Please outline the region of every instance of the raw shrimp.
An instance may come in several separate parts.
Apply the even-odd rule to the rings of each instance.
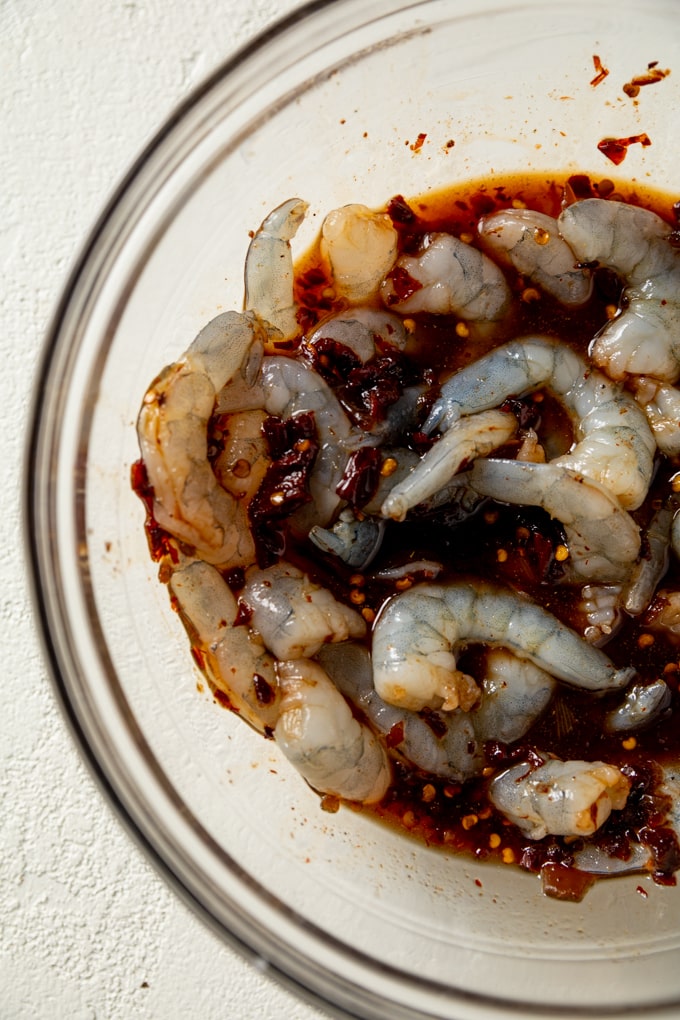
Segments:
[[[584,359],[560,342],[538,336],[529,336],[505,344],[467,366],[445,382],[422,430],[430,433],[436,428],[447,430],[464,415],[470,415],[498,406],[509,397],[524,396],[545,386],[558,397],[572,418],[576,442],[567,454],[552,461],[584,474],[605,486],[620,502],[624,509],[635,509],[644,501],[652,477],[656,444],[645,415],[632,396],[600,372],[592,369]]]
[[[606,583],[626,582],[638,557],[641,544],[640,530],[632,518],[603,486],[579,473],[554,463],[540,464],[499,459],[476,461],[470,472],[471,485],[479,493],[510,504],[540,506],[564,526],[570,558],[564,565],[566,580]]]
[[[465,464],[478,457],[483,457],[500,447],[513,437],[517,429],[517,421],[514,415],[500,411],[489,410],[458,420],[433,446],[406,477],[392,488],[382,504],[381,513],[385,517],[403,522],[409,509],[422,503],[446,487],[460,468]]]
[[[435,233],[427,236],[423,249],[417,256],[403,255],[398,259],[394,268],[387,276],[381,288],[381,295],[387,307],[406,315],[425,313],[444,315],[456,314],[468,321],[481,323],[496,322],[504,316],[510,305],[511,293],[503,274],[493,261],[476,248],[449,234]]]
[[[603,762],[563,761],[543,756],[543,763],[537,767],[527,762],[517,764],[495,777],[489,785],[489,798],[496,808],[530,839],[539,840],[549,834],[586,837],[592,835],[607,819],[613,810],[620,810],[625,806],[630,788],[630,780],[616,767]]]
[[[471,709],[479,698],[479,690],[473,679],[457,670],[456,653],[460,646],[476,642],[505,647],[521,658],[528,659],[555,678],[573,686],[595,691],[606,691],[626,686],[636,672],[631,668],[617,669],[603,652],[589,644],[545,610],[525,597],[479,581],[418,585],[390,600],[378,616],[373,631],[373,665],[375,689],[384,700],[394,705],[416,711],[426,707],[451,710],[460,706],[465,710]]]
[[[328,590],[314,583],[300,570],[282,561],[263,570],[253,569],[246,573],[246,583],[240,598],[241,603],[250,611],[250,622],[266,646],[277,658],[286,660],[314,656],[325,643],[363,637],[366,630],[365,622],[357,612],[337,601]]]
[[[567,307],[578,307],[588,300],[592,291],[592,275],[588,270],[577,265],[578,261],[570,247],[559,234],[557,220],[545,214],[531,209],[507,209],[482,218],[478,224],[478,231],[482,242],[487,249]]]
[[[379,696],[373,686],[370,654],[366,648],[356,643],[324,647],[319,657],[324,668],[338,689],[365,714],[371,725],[389,740],[389,744],[413,764],[429,773],[458,781],[480,774],[485,765],[484,742],[492,739],[508,743],[521,738],[547,706],[555,686],[554,679],[527,660],[523,660],[502,649],[494,650],[487,655],[479,707],[467,712],[440,713],[437,719],[437,733],[429,722],[416,713],[390,705]]]
[[[300,331],[297,319],[297,307],[293,299],[294,270],[290,242],[297,232],[305,216],[308,207],[307,202],[294,198],[283,203],[269,214],[256,232],[250,244],[245,267],[245,309],[253,311],[279,333],[276,339],[283,340],[296,336]]]
[[[219,396],[217,407],[218,412],[232,414],[255,408],[263,409],[270,415],[287,418],[300,411],[313,412],[320,447],[310,478],[311,504],[294,515],[300,529],[306,533],[313,524],[327,524],[341,503],[336,491],[347,462],[349,440],[352,433],[352,426],[330,387],[316,372],[299,361],[283,356],[263,357],[256,380],[249,385],[242,385],[239,379],[223,389]]]
[[[252,562],[254,547],[247,524],[245,504],[226,492],[220,485],[207,458],[207,427],[215,408],[217,394],[238,375],[250,385],[264,346],[274,333],[290,335],[294,317],[292,259],[289,240],[296,232],[307,207],[296,198],[275,209],[253,236],[246,258],[246,304],[249,310],[244,313],[226,312],[216,317],[204,327],[181,358],[163,370],[145,394],[137,425],[138,440],[153,495],[153,511],[156,521],[172,535],[191,546],[206,562],[235,566]]]
[[[595,363],[614,379],[623,379],[630,375],[647,375],[672,384],[680,375],[680,251],[670,243],[671,227],[660,217],[648,210],[621,202],[590,198],[575,203],[564,209],[558,219],[560,233],[581,262],[605,266],[615,271],[625,283],[625,309],[607,324],[594,339],[590,353]]]
[[[398,236],[387,213],[375,212],[360,204],[351,204],[333,211],[326,216],[322,225],[321,238],[321,254],[328,260],[337,296],[344,298],[351,305],[364,304],[377,294],[380,284],[393,265],[397,256]]]
[[[252,561],[253,548],[246,522],[244,505],[225,491],[217,481],[207,456],[207,428],[215,407],[216,395],[249,359],[253,343],[262,337],[263,327],[255,314],[228,312],[218,316],[203,328],[181,359],[164,369],[146,393],[137,423],[137,431],[142,456],[153,492],[153,511],[156,521],[172,535],[195,549],[209,563],[238,565]]]
[[[173,572],[169,581],[170,593],[198,658],[211,681],[228,699],[232,709],[260,732],[270,734],[278,719],[280,704],[280,694],[273,656],[269,654],[259,637],[249,632],[247,627],[233,626],[239,611],[235,597],[217,569],[201,560],[183,561]]]
[[[278,675],[281,692],[280,713],[274,733],[277,744],[288,759],[315,790],[351,801],[374,803],[381,800],[391,783],[391,767],[385,750],[368,726],[355,719],[349,706],[318,663],[304,658],[278,663]]]

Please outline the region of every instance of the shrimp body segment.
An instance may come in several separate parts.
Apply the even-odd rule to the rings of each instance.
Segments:
[[[374,212],[362,204],[351,204],[330,212],[323,221],[321,236],[321,251],[330,264],[331,272],[337,294],[347,300],[349,304],[356,305],[367,301],[377,294],[380,284],[394,263],[397,256],[398,236],[387,213]]]
[[[260,639],[243,626],[233,626],[239,612],[236,599],[217,569],[201,560],[187,561],[172,573],[169,583],[169,589],[184,626],[210,680],[228,698],[231,708],[261,733],[270,732],[276,724],[279,714],[280,693],[273,656],[267,651]]]
[[[510,209],[501,211],[482,218],[478,224],[478,231],[484,246],[498,258],[511,265],[520,273],[567,307],[578,307],[588,300],[592,291],[592,277],[590,272],[577,264],[578,260],[569,246],[559,233],[557,221],[552,217],[531,209]]]
[[[620,810],[625,806],[630,788],[630,780],[616,767],[603,762],[563,761],[546,758],[541,766],[534,768],[526,762],[517,764],[494,778],[490,785],[489,796],[492,803],[530,839],[537,840],[549,835],[588,837],[601,827],[613,810]]]
[[[399,258],[392,273],[388,275],[381,288],[381,295],[387,307],[406,315],[425,313],[443,315],[456,314],[471,322],[496,322],[504,316],[511,302],[511,293],[503,273],[492,260],[477,249],[450,234],[434,233],[429,235],[422,251],[416,256],[404,255]],[[408,279],[409,296],[403,298],[395,284],[395,272]]]
[[[595,363],[615,379],[623,379],[629,375],[649,375],[666,382],[674,382],[680,375],[680,251],[670,243],[671,228],[663,219],[651,211],[621,202],[590,198],[574,203],[563,210],[558,219],[560,232],[581,262],[601,264],[615,271],[625,283],[626,309],[607,324],[595,338],[590,353]]]
[[[175,537],[193,547],[205,561],[215,564],[242,564],[252,558],[252,546],[242,507],[217,481],[207,456],[207,431],[217,394],[248,359],[251,347],[263,331],[259,319],[250,313],[228,312],[218,316],[205,326],[180,360],[165,368],[146,392],[138,419],[137,430],[141,453],[154,494],[153,511],[157,522]]]
[[[282,561],[272,567],[248,572],[241,599],[242,603],[251,611],[250,621],[268,649],[279,659],[286,660],[314,656],[325,643],[361,638],[366,632],[366,623],[357,612],[337,601],[328,590],[314,583],[300,570]]]
[[[245,271],[245,309],[255,311],[259,317],[279,332],[278,339],[288,339],[298,334],[297,309],[293,299],[294,268],[290,242],[297,232],[305,216],[308,207],[307,202],[294,198],[283,203],[269,214],[256,232],[250,244],[246,258]]]
[[[355,719],[348,704],[319,664],[306,659],[278,663],[278,674],[281,693],[280,715],[274,733],[277,744],[287,758],[314,789],[352,801],[371,803],[379,802],[388,790],[392,778],[391,767],[385,750],[368,726]]]
[[[491,739],[509,743],[522,737],[545,709],[556,685],[554,679],[526,659],[520,659],[503,649],[493,649],[487,657],[479,705],[468,712],[457,711],[438,716],[442,731],[435,734],[431,725],[417,713],[388,704],[378,694],[373,685],[370,655],[366,648],[357,644],[347,643],[342,645],[326,646],[319,655],[324,668],[340,691],[363,712],[375,730],[382,734],[399,753],[417,767],[435,775],[459,781],[481,774],[486,762],[483,744]]]
[[[629,682],[635,671],[631,669],[618,669],[600,649],[595,648],[541,607],[521,596],[481,582],[455,582],[446,584],[425,584],[416,586],[390,600],[377,618],[373,635],[373,674],[375,690],[388,703],[414,711],[429,708],[451,710],[460,706],[465,710],[472,709],[479,697],[479,690],[471,679],[456,669],[456,652],[460,647],[474,642],[507,648],[520,658],[528,659],[551,676],[573,686],[588,690],[603,691],[621,688]]]

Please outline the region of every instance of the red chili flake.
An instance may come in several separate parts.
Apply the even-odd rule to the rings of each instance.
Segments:
[[[387,212],[395,226],[411,226],[416,222],[417,217],[402,195],[396,195],[387,203]]]
[[[387,277],[392,284],[393,289],[393,293],[387,296],[387,306],[392,305],[406,300],[423,287],[422,284],[408,273],[403,267],[396,265],[389,273]]]
[[[205,660],[202,651],[195,646],[191,646],[191,654],[200,670],[203,671],[205,670]]]
[[[652,144],[650,139],[646,132],[642,134],[619,139],[611,138],[606,138],[599,142],[597,148],[612,162],[616,165],[622,163],[626,156],[628,147],[633,144],[640,144],[645,147]]]
[[[599,56],[597,55],[593,55],[593,64],[597,75],[591,80],[590,85],[595,86],[599,85],[609,74],[609,70],[604,67]]]
[[[421,132],[414,143],[409,146],[413,152],[419,152],[423,145],[427,137],[426,133]]]
[[[377,447],[362,447],[352,453],[349,457],[341,480],[336,489],[336,493],[353,507],[360,509],[370,501],[377,490],[380,480],[380,471],[382,463],[382,455]]]
[[[622,86],[623,92],[631,98],[635,98],[639,93],[641,87],[658,83],[670,74],[670,69],[662,70],[656,66],[656,61],[649,64],[647,72],[641,75],[635,76],[628,82]]]
[[[258,704],[263,705],[268,705],[272,703],[275,697],[275,691],[271,684],[262,676],[257,673],[253,675],[253,685]]]
[[[386,736],[386,744],[388,748],[393,748],[399,745],[404,740],[404,724],[402,720],[392,726]]]
[[[448,730],[448,726],[440,714],[433,710],[428,708],[423,708],[418,714],[429,727],[432,731],[436,738],[441,739],[445,736]]]

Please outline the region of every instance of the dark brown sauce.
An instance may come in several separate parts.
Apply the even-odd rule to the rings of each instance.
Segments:
[[[629,619],[603,648],[617,666],[634,666],[642,683],[664,677],[672,693],[671,710],[660,722],[631,736],[607,734],[603,717],[621,698],[620,694],[597,696],[561,686],[544,715],[517,745],[486,747],[487,767],[482,777],[460,784],[424,774],[395,757],[395,781],[381,804],[368,809],[381,820],[426,843],[465,853],[479,860],[495,860],[546,873],[560,897],[579,899],[590,881],[572,873],[573,854],[580,844],[552,837],[536,842],[527,839],[490,807],[485,792],[491,776],[539,749],[566,759],[602,760],[623,768],[633,783],[626,809],[613,813],[596,838],[625,860],[631,840],[644,842],[653,850],[653,877],[668,884],[680,864],[676,835],[663,826],[663,809],[655,790],[659,780],[658,763],[680,759],[679,694],[680,644],[646,628],[646,614]],[[468,575],[501,583],[527,594],[569,625],[583,631],[578,604],[579,591],[561,582],[562,569],[555,553],[564,540],[560,525],[540,509],[509,507],[489,501],[474,517],[454,526],[444,511],[400,524],[389,523],[380,553],[369,569],[371,576],[385,566],[431,559],[443,564],[442,581]],[[403,251],[411,251],[424,232],[441,230],[472,241],[479,216],[498,210],[524,206],[557,216],[566,200],[591,196],[623,200],[649,208],[677,227],[676,198],[631,184],[573,176],[568,179],[535,175],[490,182],[475,182],[413,200],[395,197],[388,205]],[[586,307],[570,312],[511,271],[505,274],[516,298],[514,311],[488,341],[457,335],[455,317],[414,315],[407,355],[422,379],[435,389],[449,374],[509,339],[532,333],[556,337],[583,355],[621,297],[621,285],[610,272],[596,270],[594,294]],[[364,577],[289,535],[285,556],[333,591],[336,597],[360,610],[370,625],[387,598],[422,578],[417,575],[387,583]],[[340,311],[318,247],[313,249],[297,265],[296,298],[304,331],[328,315]],[[526,413],[534,416],[539,437],[557,449],[567,450],[572,439],[566,415],[548,392],[528,397]],[[679,465],[662,457],[649,497],[634,516],[642,528],[667,494]],[[159,528],[152,520],[146,523],[153,557],[159,559],[168,552]],[[460,666],[471,672],[483,670],[483,649],[470,648]],[[679,566],[673,561],[662,584],[672,590],[680,586]],[[150,503],[141,473],[133,481],[150,514]],[[434,729],[438,713],[431,713]]]

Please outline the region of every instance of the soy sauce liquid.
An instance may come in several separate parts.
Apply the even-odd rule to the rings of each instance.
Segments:
[[[634,783],[627,808],[610,819],[597,838],[612,851],[627,855],[629,839],[641,839],[639,832],[656,833],[656,879],[665,882],[680,864],[676,838],[662,824],[665,804],[656,791],[659,762],[680,760],[679,698],[680,641],[649,630],[649,614],[627,618],[603,648],[617,666],[634,666],[642,683],[663,677],[672,692],[671,709],[659,723],[632,735],[606,734],[603,717],[621,701],[621,694],[595,695],[561,686],[545,714],[516,746],[488,746],[486,775],[460,785],[421,774],[405,763],[396,763],[396,782],[383,803],[372,810],[378,817],[427,842],[538,870],[546,864],[568,865],[575,845],[550,837],[537,844],[524,839],[489,807],[485,790],[491,775],[538,749],[565,759],[603,761],[623,767]],[[370,568],[371,575],[395,563],[432,559],[443,565],[438,581],[470,576],[504,584],[529,595],[564,622],[582,632],[586,624],[579,606],[580,590],[562,582],[554,551],[564,538],[559,525],[540,509],[509,507],[489,501],[474,517],[453,527],[444,512],[389,527],[379,555]],[[557,338],[582,355],[621,301],[621,283],[610,271],[595,268],[593,297],[584,307],[569,311],[510,269],[505,275],[515,297],[513,311],[490,336],[466,335],[466,325],[453,316],[413,316],[407,354],[432,383],[432,393],[453,372],[510,339],[536,334]],[[677,229],[675,198],[633,185],[583,177],[558,178],[535,175],[472,183],[407,201],[397,195],[387,207],[399,235],[402,252],[415,251],[424,233],[443,230],[475,245],[477,223],[481,216],[503,209],[529,207],[557,217],[566,202],[588,197],[622,200],[651,209]],[[333,296],[332,284],[318,247],[297,265],[296,295],[306,328],[343,309]],[[568,450],[573,437],[567,416],[547,389],[527,399],[539,437],[553,456]],[[301,546],[288,554],[350,604],[358,589],[351,572]],[[643,530],[669,494],[679,465],[662,456],[647,500],[633,515]],[[396,588],[362,579],[363,613],[370,620]],[[472,647],[458,660],[462,670],[483,676],[484,648]],[[660,587],[676,590],[680,582],[678,567],[673,557]],[[428,713],[435,733],[438,713]]]

